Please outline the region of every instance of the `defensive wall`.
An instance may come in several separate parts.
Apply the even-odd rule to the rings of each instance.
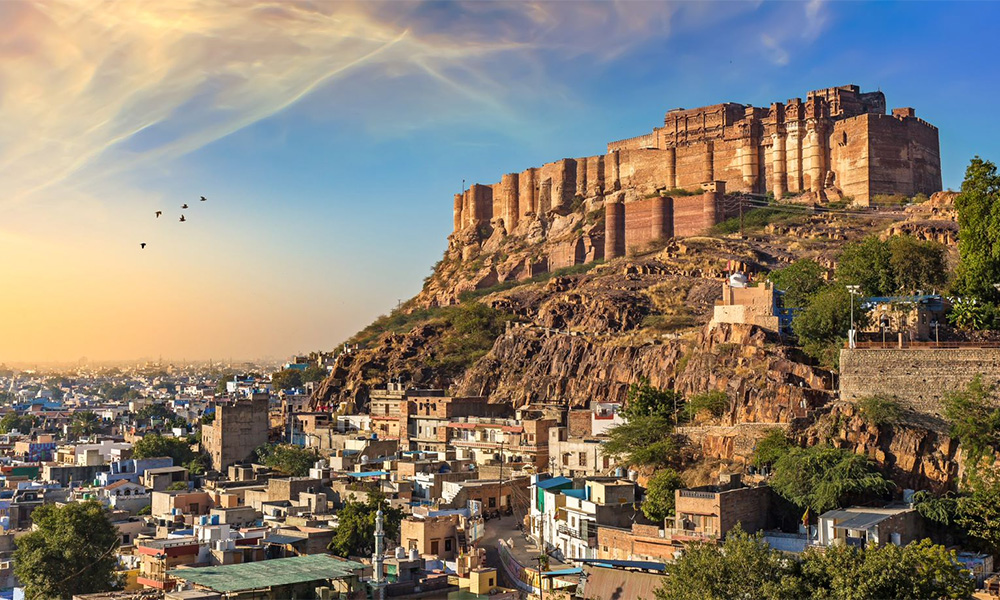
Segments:
[[[928,348],[861,348],[840,350],[840,395],[842,400],[856,400],[871,396],[895,397],[916,411],[925,414],[939,416],[943,414],[941,402],[947,392],[962,388],[978,374],[982,376],[985,383],[996,384],[1000,379],[1000,348]]]
[[[862,92],[856,84],[810,91],[805,100],[794,98],[765,108],[733,103],[667,111],[663,126],[641,135],[609,143],[606,154],[579,158],[567,158],[502,176],[496,184],[474,184],[454,196],[452,244],[465,260],[476,255],[488,238],[511,236],[553,242],[547,254],[533,257],[498,278],[527,278],[539,272],[617,256],[643,249],[655,240],[696,235],[734,214],[733,201],[724,201],[725,193],[771,193],[779,199],[788,194],[811,194],[814,201],[850,197],[865,205],[877,194],[929,195],[942,189],[938,129],[917,117],[913,108],[897,108],[887,115],[885,96],[880,92]],[[550,224],[577,216],[572,236],[559,229],[550,236]]]

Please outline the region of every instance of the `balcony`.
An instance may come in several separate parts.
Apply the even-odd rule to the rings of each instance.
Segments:
[[[705,491],[683,490],[683,489],[679,491],[681,497],[687,498],[704,499],[711,500],[716,498],[717,494],[718,493]]]
[[[572,528],[564,523],[559,523],[557,526],[557,532],[562,535],[586,542],[589,547],[596,547],[597,537],[596,530],[593,532],[582,532],[577,529]]]

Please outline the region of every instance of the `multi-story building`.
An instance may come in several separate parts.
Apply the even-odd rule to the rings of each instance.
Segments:
[[[268,442],[269,417],[268,409],[269,395],[265,393],[254,393],[250,399],[239,399],[225,403],[219,403],[216,407],[216,416],[212,423],[202,426],[202,442],[208,455],[211,468],[223,471],[232,464],[244,461],[251,457],[255,449]]]

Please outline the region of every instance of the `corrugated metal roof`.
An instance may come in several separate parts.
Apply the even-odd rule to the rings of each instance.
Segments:
[[[345,474],[349,476],[358,478],[369,477],[384,476],[390,473],[386,471],[367,471],[365,472],[350,472]]]
[[[365,568],[361,563],[340,560],[325,554],[318,554],[289,558],[198,568],[174,569],[169,571],[169,575],[218,592],[231,592],[264,588],[348,577],[355,571]]]
[[[540,489],[549,489],[561,485],[572,484],[572,480],[565,477],[556,477],[540,481],[535,486]]]
[[[665,576],[647,573],[597,567],[586,567],[587,577],[583,595],[586,600],[604,600],[612,598],[631,599],[650,599],[655,597],[655,591],[665,583]]]

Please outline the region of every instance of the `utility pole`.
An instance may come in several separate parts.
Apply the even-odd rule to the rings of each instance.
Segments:
[[[743,207],[744,197],[742,194],[738,196],[739,209],[740,227],[740,237],[743,238],[744,236],[744,211]]]
[[[542,573],[542,554],[535,558],[538,563],[539,583],[539,594],[540,600],[544,600],[544,587]],[[544,544],[541,551],[544,553]]]
[[[846,288],[850,295],[851,300],[850,317],[849,348],[854,349],[856,346],[856,339],[855,341],[856,333],[855,328],[853,306],[854,308],[854,299],[855,295],[860,295],[860,285],[847,285]]]
[[[499,482],[497,500],[497,513],[501,515],[500,510],[502,500],[503,490],[503,451],[504,441],[505,440],[501,439],[500,444],[500,457]]]

